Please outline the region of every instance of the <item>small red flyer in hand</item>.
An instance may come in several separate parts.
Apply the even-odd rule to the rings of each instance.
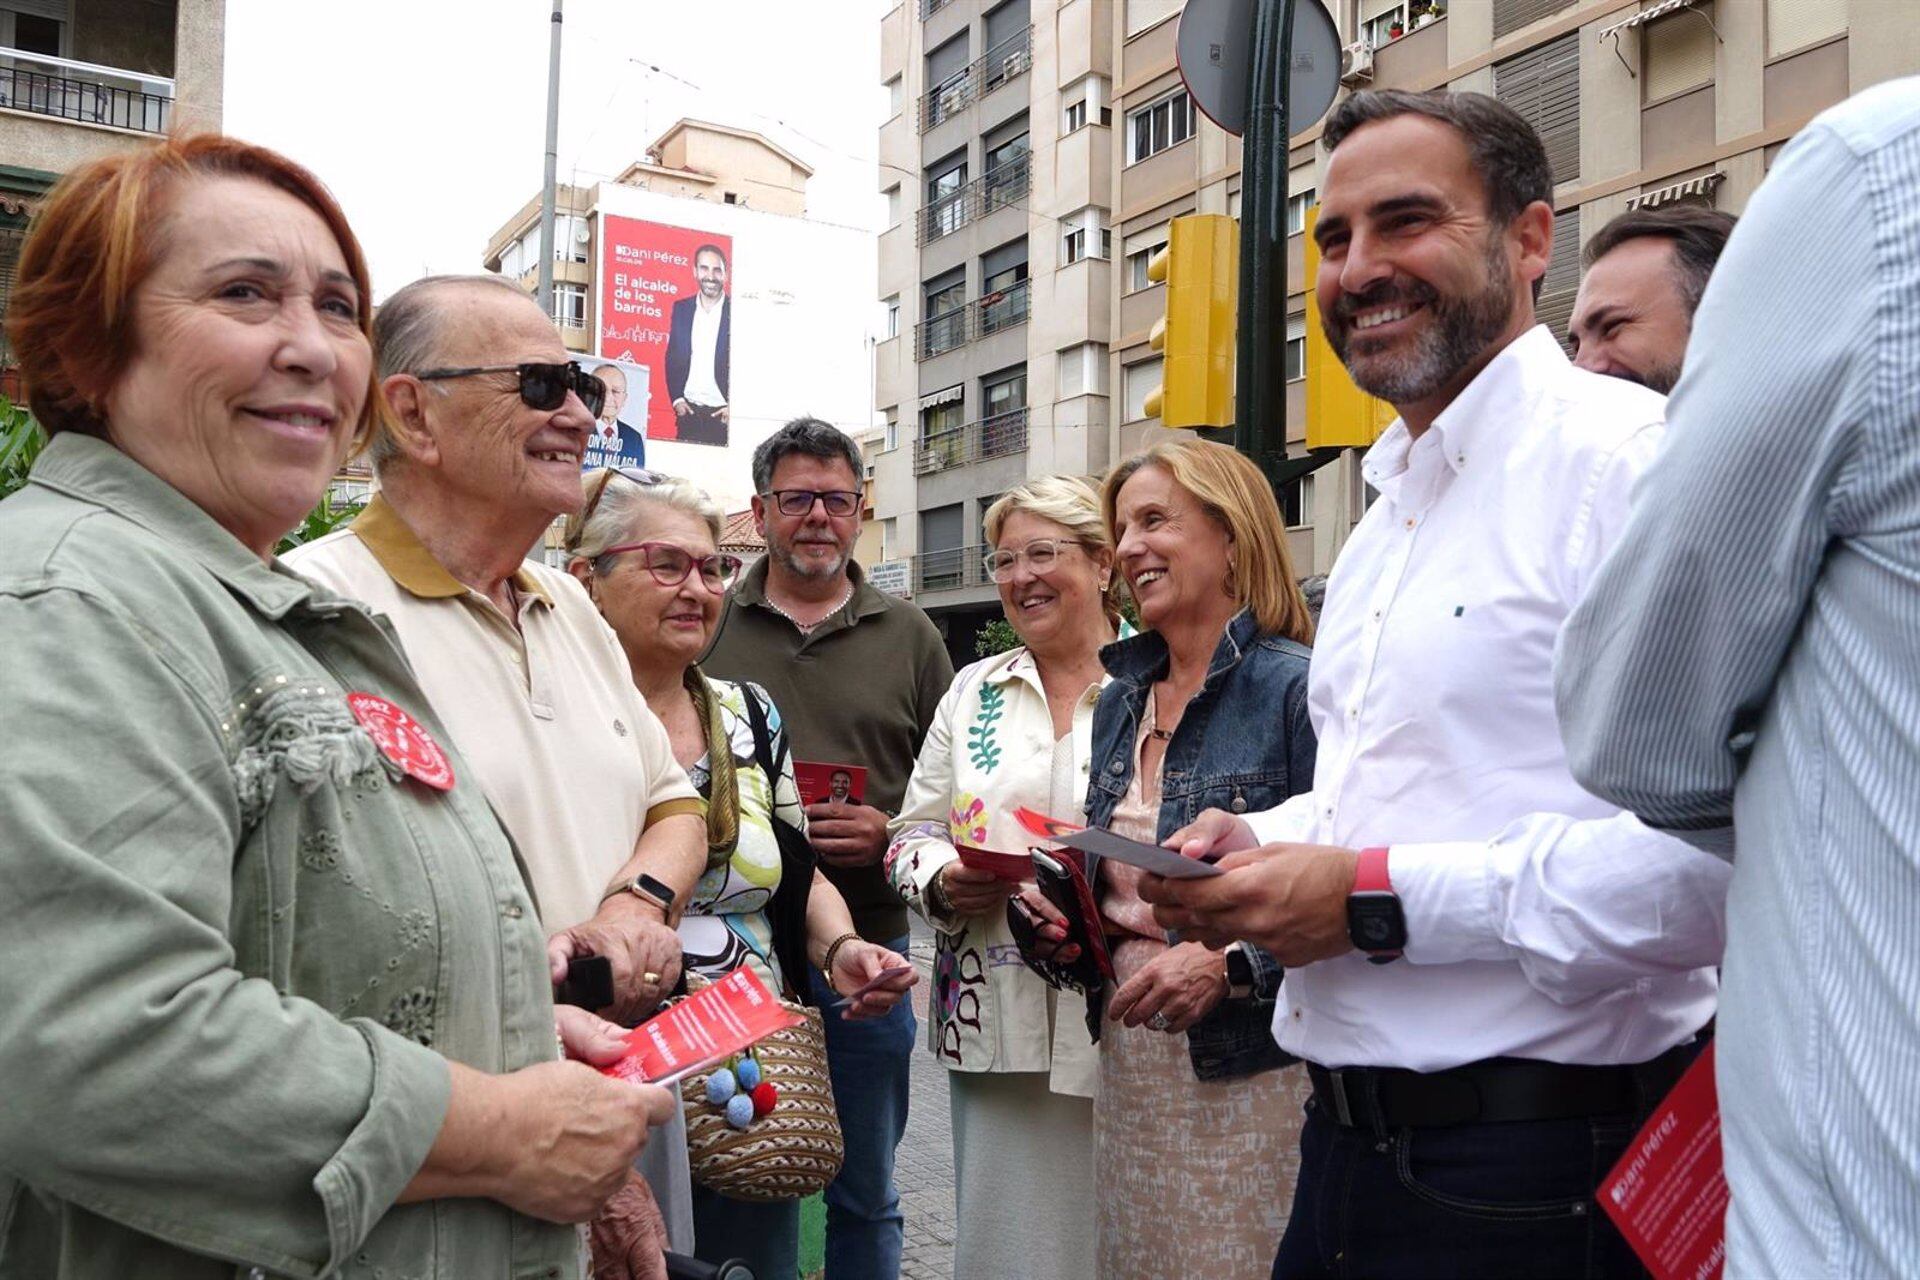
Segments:
[[[833,801],[864,805],[867,772],[864,767],[850,764],[809,762],[796,760],[794,764],[795,778],[803,806]]]
[[[1714,1048],[1710,1043],[1655,1111],[1598,1190],[1598,1200],[1656,1280],[1719,1280],[1725,1261],[1724,1219],[1730,1195],[1723,1174],[1720,1122],[1714,1076]]]
[[[970,869],[984,872],[999,879],[1020,883],[1032,880],[1035,875],[1031,853],[1004,853],[956,843],[960,863]]]
[[[743,966],[629,1031],[629,1052],[620,1061],[601,1069],[603,1074],[632,1082],[666,1084],[736,1054],[772,1033],[801,1022],[803,1018],[784,1009],[752,971]]]

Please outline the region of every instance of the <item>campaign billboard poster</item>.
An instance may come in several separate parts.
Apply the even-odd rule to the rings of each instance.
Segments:
[[[646,371],[646,396],[630,387],[630,402],[645,401],[645,434],[649,439],[725,447],[729,438],[733,239],[723,234],[608,214],[601,218],[601,272],[598,314],[599,350],[603,358]]]
[[[650,397],[650,371],[646,366],[582,355],[574,357],[574,364],[608,384],[608,393],[582,459],[582,470],[610,467],[644,468],[647,464],[645,435]]]

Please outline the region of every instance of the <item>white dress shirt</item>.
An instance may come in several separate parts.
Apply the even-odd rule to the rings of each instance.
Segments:
[[[1391,848],[1388,873],[1405,911],[1409,939],[1403,960],[1377,966],[1357,952],[1287,972],[1274,1032],[1283,1048],[1317,1064],[1437,1070],[1498,1055],[1591,1064],[1644,1062],[1685,1039],[1713,1015],[1728,866],[1585,792],[1570,775],[1554,712],[1554,650],[1564,622],[1624,525],[1631,486],[1650,461],[1663,427],[1663,398],[1637,385],[1576,370],[1544,327],[1533,328],[1502,351],[1416,441],[1397,420],[1366,455],[1362,473],[1379,493],[1332,571],[1310,672],[1310,712],[1319,740],[1314,789],[1248,821],[1261,839]]]
[[[690,339],[690,361],[683,396],[691,404],[712,408],[726,405],[728,400],[718,387],[715,366],[720,323],[725,301],[724,297],[709,306],[703,297],[698,297],[693,312]]]

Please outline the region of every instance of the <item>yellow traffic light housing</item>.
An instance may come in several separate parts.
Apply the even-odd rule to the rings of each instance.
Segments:
[[[1151,328],[1150,347],[1163,355],[1163,383],[1147,395],[1145,413],[1171,428],[1232,426],[1234,419],[1235,352],[1239,271],[1239,230],[1237,220],[1224,215],[1192,215],[1173,219],[1169,227],[1169,243],[1148,262],[1148,281],[1166,284],[1166,314]]]
[[[1363,392],[1352,380],[1329,342],[1314,294],[1320,255],[1313,235],[1319,212],[1317,206],[1307,210],[1304,240],[1304,273],[1307,295],[1304,357],[1307,407],[1306,444],[1309,451],[1333,447],[1369,447],[1397,416],[1392,406]]]

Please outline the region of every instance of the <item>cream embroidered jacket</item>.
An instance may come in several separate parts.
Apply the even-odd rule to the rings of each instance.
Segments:
[[[1022,852],[1032,843],[1012,814],[1020,805],[1067,819],[1081,816],[1086,790],[1093,708],[1104,681],[1089,687],[1075,706],[1069,760],[1056,782],[1054,734],[1047,701],[1033,657],[1022,647],[971,665],[960,672],[938,706],[915,767],[885,860],[890,882],[911,908],[936,926],[936,952],[928,1027],[929,1050],[951,1070],[974,1072],[1048,1072],[1053,1092],[1093,1097],[1098,1053],[1091,1043],[1076,995],[1059,1008],[1059,995],[1023,965],[1001,909],[979,918],[947,916],[932,911],[925,892],[941,869],[958,858],[955,842],[1006,852]]]

